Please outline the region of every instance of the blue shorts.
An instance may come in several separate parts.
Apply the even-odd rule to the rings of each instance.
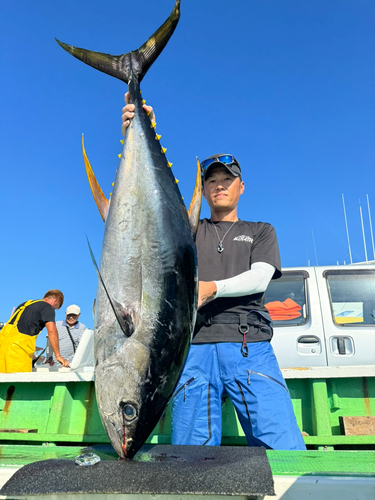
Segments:
[[[222,396],[228,395],[234,406],[249,446],[263,446],[269,449],[282,450],[306,450],[305,445],[295,417],[289,393],[275,357],[271,344],[267,342],[248,343],[249,355],[246,359],[241,355],[241,343],[225,343],[192,345],[182,374],[172,401],[172,444],[181,445],[220,445],[222,428],[221,415]]]

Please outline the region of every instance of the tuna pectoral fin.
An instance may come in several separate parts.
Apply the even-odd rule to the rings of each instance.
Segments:
[[[91,248],[88,238],[87,239],[90,253],[92,260],[100,281],[105,291],[107,296],[116,318],[122,330],[127,337],[129,337],[134,333],[135,328],[131,312],[126,310],[122,305],[110,297],[109,293],[102,277]]]
[[[197,169],[196,182],[194,191],[188,213],[189,219],[190,224],[193,235],[195,236],[198,226],[199,219],[201,206],[201,187],[202,183],[201,178],[201,170],[199,160],[197,157]]]
[[[56,39],[57,43],[65,50],[78,59],[87,64],[101,71],[128,83],[131,75],[135,75],[139,83],[162,51],[176,28],[180,15],[180,0],[176,0],[175,5],[169,17],[159,29],[136,51],[123,54],[119,56],[113,56],[109,54],[91,51],[63,43]]]
[[[96,179],[88,159],[84,146],[84,140],[82,134],[82,148],[85,165],[86,172],[92,193],[102,218],[105,223],[108,211],[109,202],[104,195]]]

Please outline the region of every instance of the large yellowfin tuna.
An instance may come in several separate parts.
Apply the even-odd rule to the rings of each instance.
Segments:
[[[161,52],[172,34],[178,22],[180,1],[177,0],[169,18],[138,50],[117,56],[88,51],[58,42],[63,48],[82,61],[127,83],[129,88],[130,102],[135,104],[135,116],[127,130],[110,203],[106,199],[96,181],[85,154],[86,168],[92,190],[105,224],[105,233],[102,247],[94,324],[95,348],[95,378],[98,407],[103,424],[114,447],[121,457],[132,458],[143,444],[159,420],[176,385],[188,351],[196,315],[197,297],[197,267],[194,234],[199,215],[200,191],[200,178],[197,174],[197,184],[190,211],[190,220],[175,179],[153,124],[142,108],[143,102],[139,84],[149,68]]]

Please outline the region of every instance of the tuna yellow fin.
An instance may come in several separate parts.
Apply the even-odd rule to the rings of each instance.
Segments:
[[[82,134],[82,148],[85,165],[86,172],[92,193],[102,218],[105,223],[105,221],[107,216],[109,203],[102,191],[96,179],[88,159],[84,146],[84,139]]]
[[[190,206],[188,212],[189,220],[192,232],[195,237],[197,231],[200,213],[201,207],[201,195],[202,187],[201,174],[201,170],[199,160],[197,156],[197,171],[195,188],[193,194]]]

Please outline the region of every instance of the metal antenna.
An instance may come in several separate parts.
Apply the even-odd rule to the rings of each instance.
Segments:
[[[344,200],[344,196],[342,193],[342,197],[344,214],[346,229],[348,244],[349,254],[350,260],[351,265],[352,263],[352,258],[350,242],[349,235],[347,220],[346,215],[345,204]]]
[[[319,265],[318,262],[317,254],[316,249],[314,235],[313,230],[311,230],[312,234],[313,243],[315,255],[316,263],[317,267]]]
[[[361,221],[362,230],[363,238],[364,248],[365,254],[365,258],[366,264],[368,261],[366,245],[365,236],[363,220],[362,214],[362,210],[360,200],[359,201],[359,205]]]
[[[372,225],[370,209],[369,198],[367,193],[367,198],[368,212],[370,224],[370,231],[372,243],[373,255],[374,261],[375,259],[375,252],[374,239]]]

